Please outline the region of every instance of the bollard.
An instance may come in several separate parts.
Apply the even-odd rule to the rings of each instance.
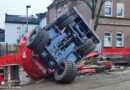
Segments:
[[[4,81],[7,82],[8,82],[8,73],[9,75],[8,70],[8,66],[5,66],[4,69]]]
[[[19,65],[11,65],[10,68],[10,75],[11,81],[13,86],[18,86],[20,83],[19,70]]]
[[[0,76],[4,76],[4,70],[2,69],[0,69]]]
[[[8,43],[6,43],[6,55],[8,55]]]

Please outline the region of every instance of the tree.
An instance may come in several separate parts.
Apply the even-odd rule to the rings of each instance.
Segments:
[[[101,12],[102,7],[105,2],[105,1],[107,1],[107,0],[81,0],[84,1],[86,3],[91,11],[91,20],[90,20],[90,25],[91,25],[91,27],[96,31],[98,25],[98,22],[99,22],[100,11]],[[98,4],[98,3],[100,3]],[[97,10],[97,11],[96,11]],[[97,13],[96,12],[97,12]]]

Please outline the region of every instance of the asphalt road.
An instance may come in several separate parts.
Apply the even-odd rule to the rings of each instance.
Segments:
[[[83,78],[79,78],[74,81],[73,83],[69,84],[63,84],[55,83],[55,81],[51,80],[46,80],[44,79],[36,82],[30,85],[20,86],[22,87],[18,89],[19,90],[130,90],[130,70],[127,70],[127,71],[115,73],[102,73],[91,75],[87,75]],[[17,89],[2,89],[5,90],[17,90]]]

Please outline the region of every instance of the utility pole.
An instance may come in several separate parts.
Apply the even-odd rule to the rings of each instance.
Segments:
[[[32,7],[29,5],[27,5],[26,8],[26,16],[27,14],[26,18],[27,16],[26,25],[27,23],[26,31],[24,32],[28,33],[28,9]]]

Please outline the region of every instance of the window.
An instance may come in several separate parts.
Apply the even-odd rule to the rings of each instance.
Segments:
[[[117,17],[124,17],[124,4],[122,3],[117,3]]]
[[[4,42],[6,40],[4,38],[0,38],[0,42]]]
[[[22,29],[19,27],[17,27],[17,29]]]
[[[4,42],[5,41],[5,37],[4,32],[0,32],[0,42]]]
[[[16,27],[17,29],[17,33],[21,33],[21,29],[20,31],[21,28],[20,27]]]
[[[106,1],[105,4],[105,16],[112,16],[112,2],[110,1]]]
[[[112,46],[112,37],[110,32],[105,32],[104,35],[104,46]]]
[[[63,6],[59,6],[57,10],[59,12],[57,13],[61,13],[63,9]]]
[[[116,35],[116,46],[123,46],[123,33],[121,32],[117,32]]]
[[[4,38],[4,33],[1,33],[0,31],[0,38]]]

